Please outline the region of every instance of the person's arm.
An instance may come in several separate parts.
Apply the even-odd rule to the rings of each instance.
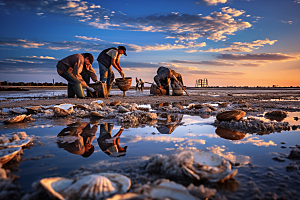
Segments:
[[[97,75],[91,64],[89,65],[87,65],[86,68],[88,72],[89,75],[94,82],[98,81],[97,80]]]
[[[120,73],[122,70],[120,66],[119,68],[119,62],[116,61],[118,60],[113,58],[112,57],[111,62],[112,66]],[[118,63],[118,65],[116,64]]]

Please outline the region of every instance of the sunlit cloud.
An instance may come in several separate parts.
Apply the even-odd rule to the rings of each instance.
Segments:
[[[25,39],[9,38],[0,38],[0,46],[7,46],[20,47],[18,46],[25,48],[38,48],[46,45],[48,43],[46,43],[31,41]]]
[[[228,1],[226,0],[202,0],[196,3],[199,4],[199,3],[204,2],[208,5],[217,5],[219,3],[225,3]]]
[[[284,61],[295,60],[299,60],[299,55],[297,56],[290,55],[286,54],[276,53],[256,53],[254,54],[220,54],[216,57],[219,59],[224,60],[252,60],[271,61]]]
[[[268,142],[266,142],[258,137],[247,137],[242,140],[236,141],[232,141],[232,143],[237,144],[245,144],[250,143],[256,146],[263,146],[267,147],[272,146],[277,146],[277,144],[276,144],[272,141],[271,140]]]
[[[156,14],[143,17],[131,17],[119,12],[113,12],[94,4],[89,3],[85,1],[69,1],[63,0],[59,1],[51,0],[38,0],[34,1],[12,0],[3,0],[4,6],[0,7],[0,9],[13,12],[15,14],[31,12],[35,14],[38,13],[43,13],[43,16],[58,14],[62,16],[68,17],[73,19],[79,23],[83,23],[101,29],[136,31],[157,32],[161,32],[165,34],[169,37],[173,37],[182,40],[195,40],[199,38],[205,38],[216,41],[221,40],[226,40],[228,35],[234,35],[237,31],[246,29],[252,26],[249,22],[238,20],[234,18],[245,12],[227,7],[222,10],[226,13],[218,12],[212,12],[209,16],[204,16],[197,14],[192,15],[185,13],[171,13],[164,15],[158,15]],[[219,3],[224,3],[228,0],[205,0],[208,4],[213,5]]]
[[[211,147],[207,147],[207,149],[211,151],[211,152],[216,154],[226,159],[232,161],[230,162],[236,163],[238,162],[242,164],[248,164],[250,162],[250,158],[249,156],[241,155],[234,155],[234,152],[225,152],[225,150],[226,150],[224,146],[220,147],[220,146],[215,145]]]
[[[237,17],[245,13],[245,11],[243,10],[238,10],[234,8],[227,7],[223,7],[222,10],[222,12],[229,14],[230,14],[235,17]]]
[[[205,65],[220,66],[235,66],[235,63],[230,63],[222,61],[194,61],[178,60],[172,60],[169,62],[176,63],[186,64],[199,65]]]
[[[268,38],[264,40],[258,40],[251,42],[243,42],[245,43],[239,42],[234,42],[228,47],[222,48],[218,48],[214,49],[212,48],[208,50],[199,50],[199,52],[251,52],[255,49],[259,49],[259,47],[262,47],[267,44],[272,45],[276,42],[278,41],[276,40],[269,40]]]
[[[281,20],[282,23],[287,23],[291,25],[292,23],[293,25],[293,21],[289,21]]]
[[[90,40],[95,41],[104,41],[100,39],[95,37],[96,38],[84,36],[77,36],[77,35],[74,37],[85,40],[89,40],[92,41]]]

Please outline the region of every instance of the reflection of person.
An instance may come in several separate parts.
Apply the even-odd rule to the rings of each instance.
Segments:
[[[92,142],[95,138],[98,127],[97,125],[92,126],[92,128],[91,128],[89,123],[85,122],[77,122],[69,125],[60,132],[60,133],[56,136],[60,138],[57,143],[59,148],[63,148],[67,151],[74,154],[83,156],[84,157],[89,157],[94,151],[94,147],[92,144]]]
[[[122,126],[119,131],[113,136],[111,136],[111,133],[113,129],[114,124],[112,123],[104,123],[100,125],[100,134],[98,139],[97,140],[100,147],[103,152],[112,157],[116,157],[125,156],[126,154],[127,145],[123,148],[124,147],[121,147],[119,143],[120,137],[124,129]]]
[[[161,125],[157,127],[156,127],[158,131],[162,134],[171,134],[181,123],[183,116],[184,115],[167,114],[165,115],[167,116],[163,115],[160,117],[166,118],[165,124]]]
[[[90,78],[95,82],[97,81],[97,76],[94,69],[92,68],[92,64],[94,60],[92,54],[88,53],[85,53],[81,54],[77,54],[71,55],[59,61],[58,60],[57,67],[56,65],[58,74],[64,78],[68,81],[68,98],[74,98],[76,93],[77,98],[81,98],[85,97],[82,87],[84,87],[93,92],[94,92],[94,89],[88,86],[86,81],[90,82],[89,81],[89,77]]]
[[[109,96],[110,92],[110,91],[112,87],[115,76],[111,67],[111,65],[119,72],[123,79],[125,78],[125,75],[119,63],[119,60],[122,53],[126,56],[127,56],[126,52],[126,48],[123,46],[118,46],[118,48],[114,48],[114,47],[103,50],[99,55],[97,59],[99,65],[100,81],[107,84],[107,92]]]
[[[154,78],[155,83],[156,83],[160,90],[162,89],[166,90],[166,95],[170,95],[170,81],[171,79],[171,84],[172,82],[175,87],[175,82],[178,82],[177,77],[176,79],[175,75],[180,75],[181,79],[182,81],[182,79],[181,75],[175,72],[175,71],[165,67],[161,66],[162,67],[159,67],[157,71],[157,75]]]

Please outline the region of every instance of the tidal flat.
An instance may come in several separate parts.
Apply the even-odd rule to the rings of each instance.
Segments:
[[[159,196],[153,190],[160,182],[175,182],[185,189],[190,199],[300,199],[300,168],[300,93],[300,89],[228,89],[212,88],[188,89],[189,96],[151,96],[148,90],[141,91],[129,90],[124,98],[122,91],[114,89],[110,98],[66,99],[66,89],[49,89],[38,88],[27,91],[0,91],[1,124],[0,133],[4,138],[13,133],[24,132],[31,139],[30,143],[23,147],[19,154],[2,166],[6,174],[0,181],[0,199],[51,199],[55,197],[39,184],[42,179],[53,177],[73,179],[99,173],[115,173],[128,177],[131,183],[126,193],[131,195],[119,197],[120,191],[100,197],[104,199],[166,199],[180,199],[179,196],[166,196],[171,189],[160,190]],[[231,170],[238,170],[237,174],[228,180],[213,181],[200,173],[198,180],[194,172],[180,174],[183,165],[188,166],[187,162],[179,159],[186,152],[207,152],[215,154],[231,165]],[[236,110],[246,112],[242,119],[220,123],[216,118],[222,112]],[[54,108],[63,104],[71,105],[72,111],[65,115],[57,115]],[[13,123],[4,122],[19,115],[29,116],[33,120]],[[170,161],[172,157],[178,168],[164,167],[163,162],[154,162],[155,158]],[[274,116],[266,114],[279,110],[284,116]],[[217,174],[211,170],[210,174]]]

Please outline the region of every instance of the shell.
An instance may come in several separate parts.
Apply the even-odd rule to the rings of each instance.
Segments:
[[[103,105],[103,101],[101,100],[95,100],[97,101],[92,101],[91,104],[98,105],[102,106]]]
[[[233,110],[231,111],[227,111],[220,113],[216,116],[217,120],[222,121],[229,121],[233,120],[237,121],[241,119],[241,118],[245,116],[246,113],[244,111],[238,110]]]
[[[27,111],[27,114],[34,114],[38,113],[38,112],[41,107],[42,106],[33,106],[31,107],[26,107]]]
[[[93,174],[89,175],[76,179],[70,179],[58,177],[52,178],[45,178],[40,180],[40,184],[54,197],[60,199],[99,199],[108,196],[112,194],[120,193],[124,193],[130,188],[131,184],[130,179],[122,175],[113,173],[101,173],[97,174]]]
[[[11,160],[20,152],[22,148],[20,147],[15,147],[11,148],[7,148],[0,150],[0,163],[3,165],[10,161]]]
[[[4,123],[10,124],[11,123],[15,123],[22,122],[26,117],[26,116],[24,113],[23,115],[19,115],[15,117],[10,118],[4,121]]]
[[[120,101],[115,101],[113,102],[112,102],[108,105],[112,106],[115,106],[120,104],[122,102]]]
[[[1,147],[6,147],[10,148],[15,147],[21,147],[25,146],[31,142],[31,139],[23,139],[21,140],[17,140],[10,142],[1,143],[0,146]]]
[[[122,106],[119,106],[119,110],[117,110],[121,113],[131,112],[130,111],[130,110]]]
[[[104,118],[104,116],[98,112],[94,111],[92,111],[91,113],[90,111],[90,116],[93,117],[100,118]]]
[[[89,107],[86,105],[78,104],[72,107],[74,108],[78,108],[84,110],[89,110]]]
[[[57,106],[54,106],[54,115],[57,116],[65,116],[70,115],[73,111],[73,104],[61,104]]]

